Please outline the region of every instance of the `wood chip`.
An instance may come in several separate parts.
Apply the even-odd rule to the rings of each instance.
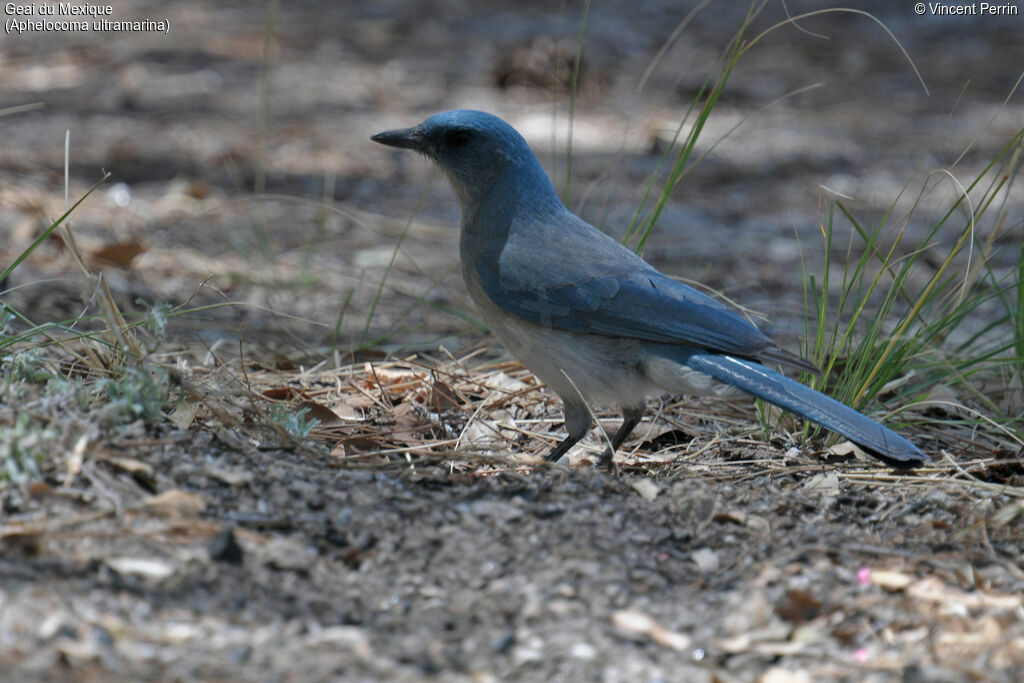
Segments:
[[[669,630],[647,614],[636,610],[620,610],[612,614],[611,621],[618,628],[627,632],[646,636],[652,641],[662,646],[681,651],[689,648],[691,639],[684,634]]]
[[[197,517],[204,511],[206,503],[202,496],[178,489],[172,489],[148,498],[143,502],[144,506],[160,514],[173,517]]]
[[[662,490],[651,478],[643,477],[645,478],[634,478],[629,483],[630,487],[634,489],[641,497],[648,501],[653,501]]]

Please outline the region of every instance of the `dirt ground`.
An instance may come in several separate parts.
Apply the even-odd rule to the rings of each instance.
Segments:
[[[458,207],[444,179],[420,159],[369,143],[369,135],[454,107],[493,110],[521,130],[561,189],[566,182],[567,92],[584,9],[580,2],[155,2],[115,0],[112,19],[168,21],[169,31],[14,32],[0,41],[0,256],[9,264],[65,210],[65,133],[69,132],[69,201],[111,174],[70,216],[87,277],[63,241],[48,238],[4,283],[3,301],[38,324],[86,315],[80,329],[103,329],[104,286],[129,319],[165,302],[173,313],[159,331],[142,334],[159,410],[146,414],[147,395],[117,394],[80,363],[99,347],[86,340],[44,348],[34,362],[81,384],[58,392],[29,377],[16,388],[7,369],[0,404],[3,446],[24,414],[46,429],[40,475],[25,481],[0,480],[0,680],[889,681],[1019,680],[1024,661],[1024,457],[1018,436],[941,411],[877,409],[935,457],[935,466],[904,472],[829,449],[791,420],[766,435],[751,405],[662,396],[609,473],[589,466],[602,443],[596,430],[558,467],[537,460],[560,437],[560,404],[487,338],[460,283],[456,258]],[[847,238],[823,255],[820,226],[828,199],[840,193],[860,216],[907,215],[907,234],[922,236],[961,184],[975,178],[1022,126],[1024,106],[1015,88],[1024,59],[1024,16],[917,16],[909,3],[853,2],[878,17],[900,42],[863,13],[817,15],[766,35],[742,58],[696,149],[704,157],[671,196],[644,255],[665,272],[699,281],[766,316],[761,327],[796,352],[803,329],[803,270],[846,259]],[[596,2],[590,3],[583,34],[567,203],[597,226],[622,237],[680,120],[745,16],[743,3],[711,3],[653,60],[693,6],[677,2]],[[1019,259],[1024,197],[1016,187],[1006,202],[1009,230],[993,240],[996,267],[1010,273]],[[767,3],[750,37],[818,3]],[[948,389],[947,401],[978,406],[967,392]],[[994,301],[963,334],[991,323]],[[319,423],[288,421],[302,408]]]

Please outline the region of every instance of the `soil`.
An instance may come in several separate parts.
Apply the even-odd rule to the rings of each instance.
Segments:
[[[567,97],[584,8],[579,3],[425,2],[324,3],[156,2],[118,0],[114,20],[168,20],[169,32],[37,32],[6,36],[0,47],[0,108],[35,105],[0,117],[0,216],[8,264],[64,212],[64,131],[70,131],[70,200],[111,174],[70,216],[77,247],[129,319],[164,301],[175,311],[147,354],[168,371],[164,417],[116,421],[97,407],[5,385],[0,422],[6,430],[26,411],[55,431],[38,478],[0,482],[0,680],[528,680],[605,681],[1016,680],[1024,663],[1024,456],[1017,440],[932,410],[930,426],[911,436],[936,457],[935,467],[903,472],[832,450],[790,422],[766,435],[751,406],[659,399],[610,472],[591,466],[602,440],[596,429],[566,465],[546,466],[537,459],[559,436],[560,405],[487,338],[460,283],[456,258],[458,208],[444,178],[419,158],[372,145],[368,136],[456,106],[494,110],[522,131],[560,187],[566,176]],[[644,255],[665,272],[699,281],[766,315],[763,328],[795,352],[803,330],[802,272],[847,259],[847,236],[823,255],[820,224],[836,192],[870,223],[891,210],[910,235],[923,235],[958,192],[941,168],[967,186],[1017,133],[1024,118],[1016,85],[1024,59],[1021,16],[917,16],[908,4],[854,2],[885,22],[907,54],[868,16],[843,12],[810,17],[764,36],[740,61],[695,151],[704,157],[672,193]],[[690,8],[667,2],[590,4],[580,59],[567,203],[592,222],[621,238],[686,109],[743,20],[746,6],[717,3],[698,13],[638,88],[651,61]],[[81,271],[65,242],[49,238],[7,277],[3,301],[40,323],[100,313],[105,290]],[[1011,186],[1004,232],[992,240],[997,271],[1016,269],[1024,196]],[[275,405],[307,406],[320,423],[304,437],[267,418]],[[751,38],[789,15],[819,8],[816,3],[769,4],[753,21]],[[100,344],[79,340],[42,355],[59,367]],[[964,333],[984,328],[997,315],[994,301]],[[938,249],[956,237],[952,226],[934,237]]]

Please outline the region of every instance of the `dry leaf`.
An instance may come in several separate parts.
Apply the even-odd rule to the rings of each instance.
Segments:
[[[629,482],[630,487],[634,489],[642,498],[649,501],[653,501],[661,491],[660,487],[650,479],[646,478],[638,478]]]
[[[267,398],[274,400],[287,400],[296,397],[298,393],[294,388],[286,386],[274,387],[263,390],[262,395]]]
[[[840,487],[838,475],[834,472],[821,472],[816,474],[811,477],[804,483],[803,488],[809,490],[820,492],[829,495],[838,495],[840,492]]]
[[[194,181],[185,189],[185,194],[196,199],[205,199],[211,194],[211,190],[209,186],[199,181]]]
[[[142,484],[151,490],[155,489],[156,483],[156,478],[154,470],[150,465],[134,458],[123,456],[101,454],[96,458],[108,464],[131,474],[134,477]]]
[[[100,265],[111,265],[125,269],[130,269],[134,260],[141,254],[145,252],[146,248],[138,241],[133,240],[128,242],[108,244],[92,252],[93,259]]]
[[[340,424],[343,422],[342,418],[329,408],[321,404],[311,401],[302,401],[298,407],[307,409],[306,418],[317,419],[320,426],[331,426]]]
[[[859,459],[868,459],[868,457],[860,447],[850,441],[843,441],[832,446],[827,450],[830,454],[842,457],[853,455]]]
[[[390,438],[396,443],[407,445],[419,444],[422,440],[417,436],[427,424],[416,412],[411,403],[405,402],[396,406],[392,412],[392,417],[396,420]]]
[[[205,500],[201,496],[178,489],[172,489],[148,498],[142,504],[160,514],[173,517],[198,517],[205,508]]]
[[[447,410],[458,409],[460,402],[458,397],[455,392],[448,384],[441,380],[435,379],[430,386],[430,395],[428,401],[428,409],[433,412],[437,413],[441,413]]]
[[[789,622],[800,624],[812,620],[821,613],[822,602],[806,591],[798,589],[790,589],[775,609],[776,614]]]
[[[199,407],[199,403],[188,401],[181,401],[176,407],[169,416],[170,421],[180,430],[184,430],[189,428],[194,420]]]
[[[504,372],[500,372],[490,377],[486,378],[484,385],[491,389],[500,391],[509,394],[517,393],[526,389],[530,388],[530,386]]]

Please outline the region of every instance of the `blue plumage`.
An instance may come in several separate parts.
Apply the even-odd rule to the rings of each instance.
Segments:
[[[564,399],[568,435],[547,458],[557,460],[586,433],[591,424],[588,402],[613,402],[622,408],[624,420],[602,462],[606,462],[643,416],[646,395],[663,392],[725,394],[731,386],[764,399],[849,438],[877,456],[907,465],[929,460],[914,444],[856,411],[756,361],[779,362],[807,369],[808,364],[778,349],[756,326],[715,300],[658,272],[640,257],[567,210],[525,140],[503,120],[481,111],[461,110],[439,113],[413,128],[380,133],[371,139],[383,144],[416,150],[435,161],[447,174],[459,198],[462,212],[460,255],[464,281],[483,318],[508,349]]]

